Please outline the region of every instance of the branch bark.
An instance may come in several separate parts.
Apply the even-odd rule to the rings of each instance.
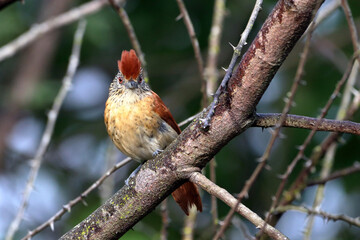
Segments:
[[[141,168],[137,175],[129,179],[129,184],[120,189],[116,194],[89,216],[62,237],[61,239],[116,239],[121,236],[141,219],[150,212],[168,195],[188,179],[194,171],[198,171],[205,166],[210,159],[225,145],[233,138],[252,126],[255,116],[255,108],[260,99],[267,88],[276,72],[312,20],[312,12],[318,1],[314,0],[280,0],[264,24],[262,28],[244,56],[229,82],[227,91],[221,95],[208,131],[204,131],[199,120],[193,121],[171,145],[161,154],[153,160],[147,161]],[[204,118],[208,111],[204,111],[200,117]]]
[[[360,135],[360,123],[348,121],[333,120],[327,119],[322,119],[317,127],[316,131],[326,131],[335,132],[348,133],[358,135]],[[309,117],[288,114],[284,123],[282,126],[285,127],[301,128],[306,129],[313,129],[318,119]],[[276,126],[281,115],[282,114],[257,114],[257,117],[253,125],[255,127],[264,127],[262,128],[272,127]]]

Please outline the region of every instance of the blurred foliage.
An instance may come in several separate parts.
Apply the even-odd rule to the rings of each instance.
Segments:
[[[146,1],[134,0],[127,3],[125,7],[134,27],[146,59],[151,86],[162,98],[171,110],[178,123],[201,110],[200,79],[190,40],[182,20],[176,21],[179,11],[175,1]],[[103,145],[106,145],[107,138],[101,114],[90,115],[80,108],[71,109],[65,107],[60,113],[51,145],[41,170],[52,172],[67,200],[72,199],[89,186],[104,171],[105,151]],[[98,12],[87,17],[88,22],[81,53],[79,69],[87,67],[97,69],[106,75],[106,86],[117,72],[117,61],[120,57],[122,50],[132,48],[123,24],[115,11],[108,6]],[[257,159],[262,155],[270,135],[266,129],[250,129],[245,133],[239,136],[222,149],[216,157],[217,165],[217,183],[235,195],[239,192],[257,164]],[[300,86],[295,99],[296,105],[290,113],[315,117],[319,114],[342,74],[317,48],[313,47],[306,65],[304,80],[306,85]],[[285,139],[278,140],[270,158],[271,171],[265,170],[258,178],[244,203],[262,217],[271,204],[271,199],[279,183],[278,175],[284,172],[289,162],[293,159],[297,152],[296,146],[301,145],[309,131],[297,129],[284,129]],[[20,109],[20,117],[34,116],[40,123],[45,124],[48,111],[58,90],[67,67],[76,23],[60,28],[61,36],[49,68],[36,86],[31,101]],[[42,1],[28,1],[23,4],[17,3],[10,6],[0,12],[0,46],[5,45],[36,23]],[[236,44],[250,14],[253,6],[253,1],[228,1],[223,35],[220,48],[219,67],[227,67],[233,51],[228,43]],[[261,101],[257,109],[261,112],[281,112],[284,103],[283,99],[292,83],[303,44],[301,41],[290,55],[270,86],[267,93],[267,101]],[[349,59],[353,51],[347,24],[342,12],[338,9],[332,17],[321,24],[315,33],[313,41],[321,44],[324,39],[331,42]],[[213,1],[185,1],[197,34],[204,59],[206,59],[208,39],[212,19]],[[87,206],[78,205],[61,221],[55,223],[55,236],[50,232],[46,233],[44,238],[39,234],[39,240],[51,236],[58,237],[88,215],[102,203],[96,191],[86,198]],[[8,103],[14,76],[22,69],[19,59],[26,49],[18,52],[15,56],[0,63],[0,84],[1,114]],[[339,144],[333,171],[347,167],[360,159],[360,140],[358,136],[343,135],[344,142]],[[122,239],[158,239],[161,226],[160,210],[155,210],[125,235]],[[72,158],[65,161],[60,149],[65,141],[85,133],[92,139],[92,144],[85,148],[92,152],[76,155],[74,150],[69,154]],[[209,194],[204,193],[204,213],[199,215],[195,239],[209,239],[205,232],[211,230]],[[177,239],[181,237],[183,215],[171,199],[170,210],[171,221],[169,231],[169,239]],[[17,169],[22,168],[29,157],[9,151],[3,159],[4,173],[11,174]],[[248,41],[249,45],[276,2],[275,0],[265,2]],[[340,180],[347,193],[359,194],[360,174],[354,174]],[[123,186],[123,179],[133,169],[125,168],[115,173],[116,190]],[[360,2],[356,0],[349,0],[355,22],[360,26]],[[355,232],[345,227],[332,239],[356,239]],[[327,134],[321,133],[316,136],[306,151],[306,156],[310,156],[312,149],[324,139]],[[38,220],[24,223],[21,227],[19,237],[42,222]],[[222,220],[230,208],[219,202],[219,215]],[[328,118],[334,118],[340,102],[337,98],[329,114]],[[353,210],[354,217],[360,215],[360,207]],[[88,1],[74,1],[72,8]],[[69,162],[73,161],[85,162],[74,167]],[[87,94],[89,98],[99,89],[94,89]],[[353,120],[360,122],[359,112]],[[101,104],[103,109],[106,98]],[[251,232],[256,230],[249,226]],[[294,179],[296,173],[289,178]],[[44,220],[51,216],[43,216]]]

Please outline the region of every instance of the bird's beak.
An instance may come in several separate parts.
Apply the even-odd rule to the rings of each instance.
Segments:
[[[136,81],[132,80],[129,80],[125,82],[125,87],[129,89],[134,89],[138,87],[138,83]]]

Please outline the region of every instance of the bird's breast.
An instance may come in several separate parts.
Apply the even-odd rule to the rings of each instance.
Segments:
[[[162,150],[176,138],[177,134],[166,122],[162,120],[159,116],[153,109],[154,104],[153,99],[150,95],[136,101],[122,100],[111,98],[110,96],[106,104],[105,114],[105,125],[106,123],[108,133],[117,147],[126,155],[140,162],[153,158],[153,153],[158,150]]]

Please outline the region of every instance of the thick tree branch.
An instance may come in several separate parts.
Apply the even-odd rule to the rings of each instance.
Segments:
[[[200,173],[192,173],[190,179],[191,182],[195,183],[210,194],[214,195],[225,203],[232,208],[235,208],[235,211],[251,222],[259,228],[265,225],[265,221],[259,217],[259,216],[244,205],[240,203],[238,203],[237,199],[232,196],[229,192],[215,184]],[[289,239],[281,233],[276,229],[270,225],[266,225],[265,229],[263,231],[273,239]]]
[[[122,188],[111,198],[88,217],[63,236],[61,239],[115,239],[121,236],[141,219],[150,212],[168,195],[190,177],[191,173],[204,167],[217,152],[232,139],[250,127],[255,119],[254,112],[257,104],[270,83],[274,75],[307,27],[312,19],[312,11],[317,4],[317,0],[280,0],[264,24],[262,28],[244,56],[239,66],[230,79],[227,91],[221,95],[208,131],[203,131],[199,120],[193,121],[169,147],[155,159],[145,162],[136,176],[130,178],[129,185]],[[208,111],[204,111],[200,117],[205,117]]]
[[[358,135],[360,135],[360,123],[357,123],[349,121],[343,121],[326,119],[322,119],[317,127],[316,131],[326,131],[335,132],[348,133]],[[318,119],[309,117],[288,114],[282,127],[288,127],[308,129],[313,129]],[[270,127],[275,127],[281,115],[282,114],[257,114],[256,120],[253,124],[254,127],[261,127],[265,128]]]

